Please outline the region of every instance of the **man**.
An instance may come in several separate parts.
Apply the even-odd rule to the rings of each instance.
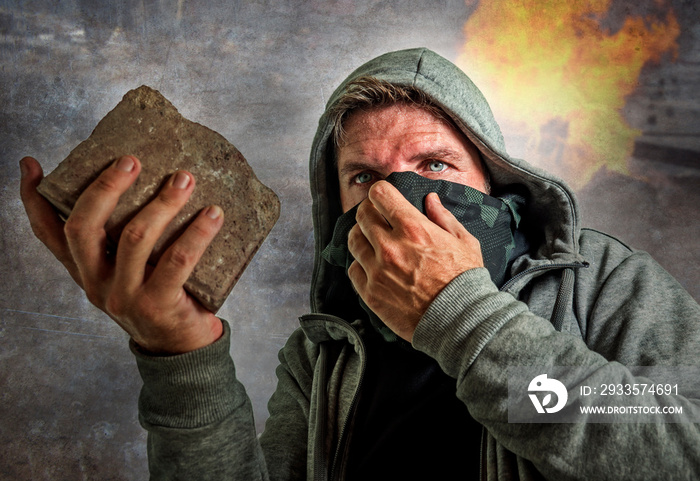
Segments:
[[[138,176],[138,159],[122,157],[83,194],[64,228],[34,189],[42,174],[35,159],[23,159],[22,195],[35,233],[66,266],[91,300],[128,331],[144,384],[139,405],[142,425],[149,431],[149,462],[153,479],[472,479],[480,474],[488,479],[694,479],[700,474],[700,434],[695,424],[508,424],[506,369],[510,366],[581,366],[589,369],[591,383],[631,382],[627,365],[697,365],[700,346],[700,308],[667,273],[649,258],[600,233],[580,229],[574,194],[560,180],[507,155],[499,128],[478,89],[454,65],[429,50],[415,49],[385,54],[357,69],[334,93],[321,120],[311,152],[311,182],[316,249],[311,291],[311,310],[280,352],[277,389],[269,403],[270,416],[260,440],[256,437],[250,404],[229,356],[229,326],[201,308],[181,289],[186,277],[221,224],[221,209],[207,208],[151,271],[145,265],[153,243],[193,190],[194,178],[177,172],[159,195],[125,229],[114,260],[104,254],[104,224],[120,195]],[[674,400],[691,407],[696,401],[678,397]]]

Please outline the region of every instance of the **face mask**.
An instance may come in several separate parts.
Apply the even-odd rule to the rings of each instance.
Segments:
[[[489,272],[494,283],[499,287],[504,283],[507,267],[515,246],[514,232],[521,220],[518,211],[524,203],[524,199],[516,195],[507,195],[500,198],[492,197],[468,186],[442,180],[432,180],[411,172],[395,172],[385,179],[397,188],[407,200],[425,215],[424,199],[431,192],[437,193],[444,207],[448,209],[470,233],[476,237],[480,242],[484,264]],[[348,233],[356,222],[355,217],[357,205],[338,218],[331,241],[322,253],[322,257],[332,265],[343,267],[346,273],[353,260],[347,246]],[[387,341],[393,341],[399,338],[360,300],[361,307],[369,314],[371,323],[383,336]]]

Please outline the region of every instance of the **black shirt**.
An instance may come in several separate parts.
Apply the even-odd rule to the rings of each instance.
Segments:
[[[374,479],[391,480],[476,479],[479,474],[481,427],[469,414],[465,406],[456,396],[456,380],[446,375],[440,368],[436,361],[405,343],[388,343],[378,338],[367,339],[368,362],[351,438],[348,479],[365,481]]]

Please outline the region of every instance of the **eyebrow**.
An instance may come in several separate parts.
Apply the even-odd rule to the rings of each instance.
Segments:
[[[459,160],[461,160],[460,154],[453,149],[449,148],[440,148],[418,153],[411,157],[409,161],[420,161],[430,159],[443,160],[457,164]],[[367,170],[376,170],[376,164],[371,162],[358,160],[359,161],[349,161],[343,168],[338,170],[339,176],[344,176],[356,172]]]
[[[439,160],[443,159],[449,161],[455,162],[461,159],[459,153],[449,148],[441,148],[426,152],[422,152],[415,155],[410,159],[413,161],[417,161],[434,158],[434,159]]]
[[[339,169],[339,175],[343,176],[353,172],[361,171],[366,170],[373,170],[376,168],[376,164],[374,164],[367,162],[357,161],[348,162],[342,169]]]

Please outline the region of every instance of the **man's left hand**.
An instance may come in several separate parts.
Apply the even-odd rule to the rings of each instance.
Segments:
[[[359,206],[356,217],[357,223],[350,231],[348,241],[349,250],[355,259],[348,270],[348,274],[356,290],[370,309],[399,336],[410,342],[417,324],[433,300],[448,283],[465,271],[484,266],[479,242],[441,203],[436,193],[429,194],[426,198],[426,216],[408,202],[398,190],[386,181],[378,181],[370,190],[367,199]]]

